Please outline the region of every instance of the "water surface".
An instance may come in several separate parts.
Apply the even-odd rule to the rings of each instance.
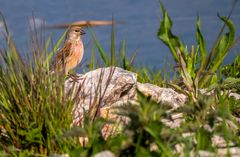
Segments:
[[[160,68],[166,66],[167,63],[172,63],[173,61],[170,53],[166,46],[158,40],[156,34],[159,27],[159,22],[161,19],[161,14],[158,0],[84,0],[61,0],[55,1],[43,0],[39,1],[29,0],[0,0],[0,9],[4,14],[17,45],[25,52],[22,53],[27,53],[26,48],[27,42],[29,38],[29,19],[34,15],[38,22],[45,21],[48,25],[75,21],[80,20],[111,20],[114,15],[115,20],[125,21],[125,24],[120,24],[116,26],[116,42],[118,47],[123,39],[126,39],[127,43],[127,47],[129,55],[137,49],[137,58],[135,64],[141,66],[145,65],[152,68]],[[175,0],[163,0],[164,5],[172,18],[174,25],[173,29],[174,33],[180,36],[189,47],[193,44],[195,44],[196,17],[199,13],[202,23],[202,30],[207,42],[207,47],[210,48],[217,36],[219,30],[222,25],[221,21],[217,17],[217,12],[221,15],[227,15],[231,8],[233,1],[229,0]],[[110,52],[110,42],[111,26],[107,27],[102,27],[94,28],[98,39],[106,51]],[[239,36],[240,18],[240,4],[236,4],[232,19],[236,25],[237,33]],[[91,45],[91,36],[89,32],[84,38],[84,42],[86,46],[84,60],[88,60],[90,57]],[[59,37],[63,32],[62,30],[49,30],[47,31],[53,35],[53,40],[56,42]],[[227,58],[225,63],[232,61],[235,56],[240,52],[239,48],[235,48]]]

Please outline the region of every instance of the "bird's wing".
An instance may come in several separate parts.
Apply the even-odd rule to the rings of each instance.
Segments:
[[[63,47],[59,50],[54,61],[53,62],[50,69],[53,70],[57,68],[58,69],[63,67],[64,66],[64,62],[66,62],[66,58],[72,54],[70,54],[71,50],[70,52],[71,46],[72,45],[69,41],[68,43],[65,43]]]

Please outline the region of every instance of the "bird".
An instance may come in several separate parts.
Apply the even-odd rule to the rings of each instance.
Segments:
[[[63,46],[57,53],[55,58],[52,62],[51,66],[50,67],[50,73],[54,73],[59,72],[63,73],[66,75],[68,75],[70,70],[74,69],[81,61],[83,57],[84,51],[84,46],[82,40],[82,35],[86,34],[80,26],[72,26],[68,29],[67,33]]]

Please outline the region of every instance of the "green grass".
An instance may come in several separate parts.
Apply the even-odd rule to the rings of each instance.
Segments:
[[[64,94],[64,77],[60,76],[50,76],[46,67],[45,61],[39,54],[45,53],[36,47],[33,49],[37,50],[32,55],[27,57],[32,61],[26,61],[22,59],[13,42],[10,35],[8,35],[6,41],[6,48],[0,50],[1,61],[0,84],[1,93],[0,94],[0,117],[1,135],[5,135],[0,137],[2,149],[12,155],[20,154],[24,151],[28,150],[33,153],[45,155],[50,151],[58,153],[67,151],[71,148],[75,147],[77,143],[76,140],[70,138],[68,139],[63,138],[64,132],[69,129],[72,122],[72,118],[71,114],[72,110],[73,102],[68,95]]]
[[[229,17],[219,17],[224,26],[211,50],[207,52],[205,40],[201,32],[200,17],[197,18],[197,23],[196,35],[197,45],[188,50],[184,44],[171,30],[173,23],[163,5],[161,5],[163,16],[157,36],[161,41],[167,45],[178,67],[174,80],[169,80],[168,72],[161,70],[157,72],[149,70],[145,67],[137,69],[133,65],[135,54],[127,59],[127,42],[123,40],[118,52],[116,47],[114,25],[112,26],[110,51],[105,51],[97,39],[92,29],[90,28],[93,40],[92,47],[92,55],[86,70],[93,70],[100,67],[96,62],[95,53],[99,53],[104,66],[118,66],[137,73],[139,82],[150,83],[163,87],[170,87],[187,95],[189,99],[184,106],[169,112],[169,107],[165,104],[155,102],[141,93],[138,93],[138,105],[130,104],[117,108],[117,115],[128,117],[128,121],[116,135],[106,138],[100,133],[105,124],[113,124],[115,123],[106,119],[85,114],[81,127],[72,125],[72,108],[76,103],[72,93],[64,94],[64,85],[65,77],[60,74],[49,75],[49,63],[63,40],[65,33],[54,46],[50,47],[51,40],[50,36],[41,46],[37,40],[39,34],[33,30],[33,47],[26,59],[21,56],[14,43],[10,33],[6,29],[5,43],[0,49],[0,156],[47,156],[53,154],[63,154],[67,153],[71,156],[91,156],[103,150],[109,150],[118,156],[180,156],[174,149],[179,145],[183,145],[182,152],[185,156],[189,156],[192,151],[196,156],[202,149],[216,154],[217,150],[210,139],[216,135],[222,136],[228,144],[233,143],[235,147],[240,147],[240,126],[236,119],[240,117],[240,101],[228,96],[230,91],[239,93],[240,85],[238,66],[240,61],[238,56],[231,65],[221,68],[224,59],[235,42],[235,36],[234,25]],[[169,119],[173,113],[183,113],[183,124],[178,128],[172,128],[163,123],[162,119]],[[88,141],[84,146],[80,146],[79,137],[83,138],[87,137]],[[213,93],[207,96],[198,91],[202,88]],[[195,133],[185,137],[185,133]],[[211,129],[206,129],[207,125]]]

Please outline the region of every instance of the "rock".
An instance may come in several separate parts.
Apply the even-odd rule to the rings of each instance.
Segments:
[[[174,89],[168,88],[162,88],[152,84],[146,83],[137,83],[137,90],[144,94],[146,96],[152,97],[151,98],[151,99],[162,105],[167,105],[171,107],[167,112],[169,116],[169,118],[167,119],[161,119],[162,122],[167,126],[174,128],[180,127],[181,123],[182,123],[185,121],[182,113],[171,113],[171,112],[180,107],[184,105],[184,104],[187,100],[187,96],[178,93],[173,90]]]
[[[213,146],[218,147],[216,148],[220,148],[233,147],[235,144],[231,142],[226,142],[226,140],[221,136],[217,135],[213,135],[213,137],[211,139]]]
[[[240,94],[236,93],[232,93],[232,91],[229,95],[229,97],[233,97],[237,100],[239,100],[240,98]]]
[[[152,84],[146,83],[141,83],[137,82],[137,74],[117,67],[109,67],[105,68],[100,68],[89,72],[83,75],[78,75],[76,78],[70,77],[65,82],[65,94],[71,94],[72,98],[77,101],[77,103],[73,110],[74,124],[78,124],[81,123],[84,111],[91,115],[94,110],[95,115],[100,116],[115,122],[118,124],[125,124],[129,121],[127,118],[116,114],[116,106],[121,106],[129,103],[138,105],[137,98],[137,91],[140,91],[141,93],[155,101],[161,105],[167,105],[172,108],[165,112],[169,115],[161,120],[161,122],[173,129],[180,127],[185,120],[183,113],[179,113],[177,109],[185,104],[187,100],[187,96],[178,93],[170,88],[162,88]],[[223,137],[215,135],[211,138],[213,146],[217,148],[217,154],[221,156],[227,155],[229,150],[231,155],[240,155],[240,149],[236,147],[236,143],[226,143]],[[120,130],[121,125],[106,124],[101,131],[104,139]],[[110,157],[114,157],[115,155],[109,151],[105,151],[95,154],[95,157],[100,157],[105,156]],[[210,152],[203,150],[196,152],[192,150],[190,154],[198,153],[199,156],[213,156],[212,152]],[[236,132],[238,128],[232,121],[226,120],[227,127]],[[195,145],[197,141],[194,132],[189,132],[181,134],[185,138],[193,137]],[[183,153],[184,144],[176,144],[176,153]],[[211,95],[212,93],[203,89],[199,91],[206,95]],[[229,96],[235,97],[235,99],[240,99],[239,95],[235,93],[231,93]],[[207,131],[212,132],[212,128],[208,125],[203,126]],[[218,116],[216,123],[221,123],[223,120]],[[240,119],[236,117],[235,119],[239,124]],[[153,143],[152,149],[155,149]],[[226,148],[231,145],[230,149]]]
[[[198,153],[199,156],[202,157],[213,157],[216,155],[213,153],[208,151],[200,150]]]
[[[185,122],[185,120],[181,118],[173,120],[166,119],[162,119],[161,122],[165,124],[167,126],[171,128],[176,128],[180,127],[183,122]]]
[[[94,157],[115,157],[115,155],[111,152],[107,150],[100,152],[94,155]]]
[[[231,147],[229,148],[219,148],[217,151],[218,156],[224,156],[239,157],[240,155],[240,148],[238,147]]]
[[[137,89],[144,94],[144,95],[149,96],[154,100],[159,103],[165,103],[169,105],[173,108],[180,108],[178,107],[183,106],[187,99],[187,97],[185,95],[177,93],[173,89],[169,88],[162,88],[152,84],[146,83],[145,84],[141,83],[137,83]]]
[[[90,107],[93,108],[91,105],[95,105],[95,108],[100,108],[111,106],[116,102],[120,101],[125,102],[130,99],[134,99],[136,91],[137,76],[136,74],[122,69],[117,67],[109,67],[105,68],[100,68],[89,72],[84,75],[80,75],[74,79],[70,77],[65,83],[65,93],[72,93],[74,97],[78,102],[77,106],[73,109],[74,118],[74,122],[79,122],[82,116],[84,111],[88,111]]]
[[[75,78],[71,77],[68,78],[65,83],[65,92],[72,95],[74,100],[78,102],[73,111],[74,119],[74,123],[80,122],[84,111],[88,112],[92,108],[98,109],[98,113],[102,109],[106,107],[120,106],[129,102],[133,102],[137,99],[136,91],[138,90],[144,94],[144,95],[149,96],[154,100],[159,103],[164,103],[170,105],[173,109],[177,108],[181,106],[186,102],[187,98],[185,95],[177,93],[173,89],[169,88],[161,88],[155,85],[147,83],[143,84],[137,82],[137,74],[117,67],[109,67],[105,68],[100,68],[89,72],[83,75],[78,75]]]
[[[102,135],[105,139],[114,134],[114,135],[120,132],[126,124],[127,122],[128,124],[129,120],[126,116],[121,116],[116,114],[117,110],[117,108],[109,107],[104,107],[100,109],[100,116],[106,119],[113,121],[115,123],[108,123],[104,125],[101,131]]]

